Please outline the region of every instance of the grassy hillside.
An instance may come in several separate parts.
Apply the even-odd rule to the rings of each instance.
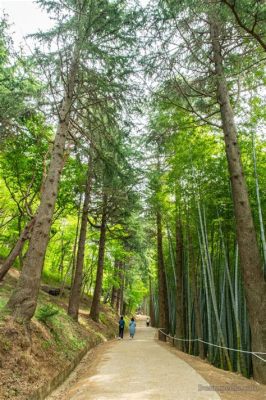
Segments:
[[[100,323],[96,323],[88,318],[90,299],[85,296],[82,300],[79,323],[73,321],[66,313],[68,297],[66,292],[62,297],[54,297],[42,291],[40,292],[37,310],[29,328],[14,322],[7,313],[4,308],[9,295],[15,284],[19,272],[13,269],[0,288],[0,399],[15,399],[26,400],[38,388],[49,381],[74,360],[78,353],[86,347],[92,347],[101,342],[114,337],[117,329],[117,317],[108,305],[101,305]]]

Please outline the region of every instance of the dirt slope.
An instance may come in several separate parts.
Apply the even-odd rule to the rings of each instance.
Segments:
[[[58,298],[43,292],[40,293],[36,315],[43,315],[49,307],[56,310],[56,314],[44,321],[40,321],[35,317],[32,321],[29,332],[23,325],[16,324],[5,312],[4,306],[16,282],[17,271],[13,270],[10,275],[0,287],[0,400],[28,400],[33,391],[45,384],[73,361],[79,352],[86,347],[90,348],[114,336],[117,328],[117,317],[108,306],[101,306],[101,322],[98,324],[92,321],[88,317],[90,301],[87,297],[83,299],[79,323],[74,322],[66,313],[68,297]]]

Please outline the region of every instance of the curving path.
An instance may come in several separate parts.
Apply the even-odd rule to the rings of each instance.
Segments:
[[[155,338],[155,329],[145,327],[145,321],[138,320],[136,334],[133,340],[129,339],[126,333],[124,340],[118,340],[101,347],[100,354],[96,355],[96,359],[85,359],[76,373],[75,382],[67,382],[49,397],[48,400],[145,400],[216,400],[220,399],[219,395],[212,391],[202,391],[202,386],[210,386],[191,366],[158,344]]]

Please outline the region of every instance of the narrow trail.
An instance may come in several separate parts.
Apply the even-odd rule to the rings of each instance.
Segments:
[[[49,396],[47,400],[146,400],[171,400],[175,399],[182,400],[215,400],[221,399],[216,392],[199,390],[202,386],[210,386],[191,366],[158,344],[155,338],[155,329],[145,327],[145,321],[138,320],[135,338],[131,340],[126,332],[124,339],[105,344],[92,353],[90,357],[86,357],[75,372],[75,376],[66,381],[63,385]]]

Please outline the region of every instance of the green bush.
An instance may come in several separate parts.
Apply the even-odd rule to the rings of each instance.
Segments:
[[[41,322],[45,324],[54,316],[58,314],[59,312],[59,310],[52,305],[50,304],[46,304],[48,305],[44,305],[38,308],[36,315],[36,318]]]

